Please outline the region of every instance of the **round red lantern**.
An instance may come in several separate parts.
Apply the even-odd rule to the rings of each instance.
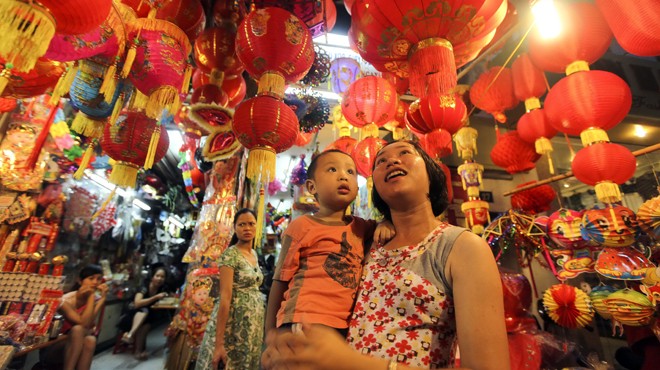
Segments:
[[[192,43],[203,31],[206,22],[206,18],[202,4],[199,0],[171,0],[156,12],[156,18],[168,21],[176,25],[184,31]]]
[[[44,58],[40,58],[33,69],[25,73],[21,72],[12,74],[9,78],[8,84],[1,96],[11,97],[19,99],[27,98],[44,94],[51,91],[55,86],[62,75],[65,71],[66,67],[64,63],[51,61]],[[0,60],[0,70],[6,66],[5,62]]]
[[[632,103],[632,96],[629,86],[618,76],[610,72],[595,70],[577,72],[563,78],[552,87],[545,100],[545,111],[549,124],[559,131],[572,135],[578,135],[583,131],[593,127],[607,130],[615,126],[623,120],[630,110]]]
[[[225,92],[216,85],[212,84],[208,84],[202,86],[194,91],[191,98],[191,103],[194,104],[198,103],[209,104],[215,104],[224,107],[226,107],[229,101],[229,98]]]
[[[339,150],[351,156],[357,144],[357,140],[349,136],[343,136],[328,145],[324,150],[328,150],[335,149]]]
[[[555,2],[558,11],[562,22],[562,30],[559,36],[551,39],[543,38],[538,30],[534,30],[530,35],[528,44],[530,56],[535,65],[544,70],[557,73],[569,73],[576,68],[583,69],[581,65],[593,63],[605,53],[610,45],[612,37],[611,31],[599,10],[593,3],[583,2],[563,3]]]
[[[357,80],[350,85],[341,103],[341,110],[346,120],[352,125],[359,128],[365,127],[368,136],[377,136],[377,127],[381,127],[388,122],[395,118],[397,106],[397,96],[395,88],[385,79],[375,76],[366,76]]]
[[[521,139],[517,131],[513,130],[498,136],[497,142],[491,151],[490,156],[494,164],[512,174],[516,173],[529,171],[535,167],[535,162],[541,157],[536,152],[534,146]]]
[[[540,103],[538,98],[545,94],[546,88],[544,72],[534,65],[527,53],[522,53],[513,63],[511,68],[513,81],[514,93],[517,99],[525,102],[526,112],[540,108]]]
[[[554,168],[551,156],[553,149],[550,139],[556,135],[558,131],[547,121],[544,109],[539,108],[529,111],[522,116],[518,122],[517,128],[520,138],[529,143],[533,143],[538,154],[547,155],[550,167],[550,172],[554,174]]]
[[[403,95],[407,93],[409,86],[409,80],[405,78],[400,77],[392,72],[382,72],[382,77],[384,78],[394,86],[396,90],[398,95]]]
[[[500,123],[506,123],[506,117],[503,111],[513,108],[519,103],[514,93],[513,80],[511,69],[505,67],[495,66],[480,75],[470,89],[469,95],[471,101],[476,107],[489,113]]]
[[[192,73],[191,80],[193,90],[210,83],[210,76],[199,68],[195,68]]]
[[[316,133],[317,132],[311,131],[313,132],[301,132],[299,131],[295,141],[294,145],[300,147],[305,147],[309,144]]]
[[[405,117],[408,110],[410,104],[402,100],[399,100],[397,106],[397,112],[395,118],[384,125],[386,129],[391,131],[394,140],[399,140],[405,136],[404,131],[406,128],[406,122]]]
[[[225,76],[221,89],[228,95],[229,101],[226,107],[234,108],[243,101],[246,95],[247,89],[245,80],[240,74],[235,76]]]
[[[135,187],[138,170],[145,164],[151,144],[153,131],[159,130],[160,134],[155,149],[154,163],[159,162],[165,155],[169,147],[169,139],[166,130],[161,130],[156,120],[148,118],[143,112],[131,111],[126,111],[119,117],[114,125],[105,125],[101,146],[103,151],[116,161],[108,181],[122,187]]]
[[[371,177],[375,158],[379,150],[383,148],[387,144],[384,140],[377,137],[368,137],[358,142],[352,153],[352,156],[355,162],[358,173],[362,176],[368,179]]]
[[[236,56],[235,43],[237,32],[233,26],[229,25],[219,27],[215,27],[204,30],[200,36],[194,41],[194,54],[197,67],[202,71],[210,75],[212,82],[217,80],[221,84],[225,74],[234,75],[238,74],[242,71],[243,66]]]
[[[17,100],[13,98],[0,98],[0,112],[10,112],[14,110],[17,106]]]
[[[259,93],[266,94],[273,94],[278,97],[283,97],[286,84],[298,81],[308,72],[314,62],[315,56],[311,35],[305,24],[294,15],[282,9],[273,7],[268,7],[250,12],[239,26],[236,41],[236,54],[250,75],[259,80]]]
[[[654,0],[641,0],[633,2],[622,0],[596,0],[596,4],[607,22],[615,37],[620,46],[625,50],[630,53],[641,56],[655,56],[660,55],[660,27],[657,21],[660,17],[660,4]]]
[[[418,135],[419,140],[422,147],[431,158],[436,159],[451,155],[453,151],[452,140],[451,134],[447,130],[439,129],[425,134]]]
[[[410,104],[405,117],[408,127],[414,132],[420,134],[430,133],[435,130],[445,130],[451,135],[455,134],[465,123],[467,119],[467,109],[465,105],[458,95],[454,94],[436,95],[423,97]]]
[[[75,35],[87,33],[99,26],[107,17],[112,6],[112,0],[69,0],[65,1],[57,0],[40,0],[39,2],[47,8],[56,20],[57,28],[57,33]]]
[[[621,200],[621,194],[619,188],[616,184],[622,184],[629,180],[634,174],[636,167],[636,160],[632,153],[626,148],[618,144],[606,142],[599,142],[588,146],[577,152],[572,163],[572,169],[575,176],[578,180],[588,185],[595,186],[596,194],[599,200],[604,203],[613,203]]]
[[[261,181],[268,184],[275,176],[275,168],[276,154],[284,151],[293,145],[299,132],[299,125],[295,113],[282,101],[267,95],[252,98],[239,105],[235,112],[232,124],[232,129],[241,144],[250,150],[248,161],[247,176],[256,181],[261,175]]]
[[[545,184],[513,194],[511,200],[511,204],[513,209],[521,210],[529,214],[535,214],[548,211],[552,202],[556,198],[556,193],[550,185]],[[517,186],[519,188],[534,183],[534,181],[524,183]]]

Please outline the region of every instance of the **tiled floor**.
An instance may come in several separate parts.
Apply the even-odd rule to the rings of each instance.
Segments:
[[[126,353],[112,354],[112,348],[95,356],[91,368],[93,370],[118,370],[122,369],[141,370],[160,370],[164,368],[165,361],[166,357],[165,350],[166,339],[163,333],[166,327],[164,326],[151,331],[147,339],[147,350],[149,354],[148,360],[144,361],[137,361],[132,354],[127,352]]]

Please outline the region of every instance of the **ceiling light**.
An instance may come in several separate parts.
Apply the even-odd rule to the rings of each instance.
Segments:
[[[647,132],[645,128],[642,125],[636,124],[634,126],[634,135],[640,138],[644,138],[646,136]]]
[[[553,0],[537,0],[532,3],[531,9],[535,20],[536,25],[542,38],[547,39],[557,37],[561,32],[561,21]]]
[[[563,187],[564,185],[564,188],[568,188],[571,186],[567,183],[564,183]]]

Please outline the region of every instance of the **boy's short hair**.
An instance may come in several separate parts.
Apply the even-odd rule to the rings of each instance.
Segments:
[[[313,157],[313,158],[308,167],[307,172],[307,178],[314,181],[314,177],[317,165],[320,158],[330,153],[340,153],[345,155],[352,159],[352,157],[348,154],[340,150],[336,149],[331,149],[324,151],[317,155]]]

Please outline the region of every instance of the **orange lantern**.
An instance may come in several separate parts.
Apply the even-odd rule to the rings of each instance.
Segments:
[[[31,97],[44,94],[53,90],[61,76],[66,71],[65,63],[55,62],[41,57],[36,63],[34,68],[27,72],[17,72],[9,76],[8,84],[1,96],[11,97],[19,99]],[[0,60],[0,68],[4,68],[7,64]]]
[[[324,150],[328,150],[335,149],[339,150],[347,154],[352,156],[352,154],[358,142],[357,140],[349,136],[342,136],[336,140],[328,145]]]
[[[495,66],[480,75],[476,82],[471,87],[469,94],[471,102],[478,108],[487,112],[494,116],[497,122],[506,123],[506,117],[503,112],[516,106],[518,101],[514,93],[512,71],[508,68]]]
[[[466,218],[466,227],[476,234],[482,234],[484,231],[484,225],[491,223],[489,212],[489,205],[487,202],[477,199],[464,202],[461,205],[461,209]]]

